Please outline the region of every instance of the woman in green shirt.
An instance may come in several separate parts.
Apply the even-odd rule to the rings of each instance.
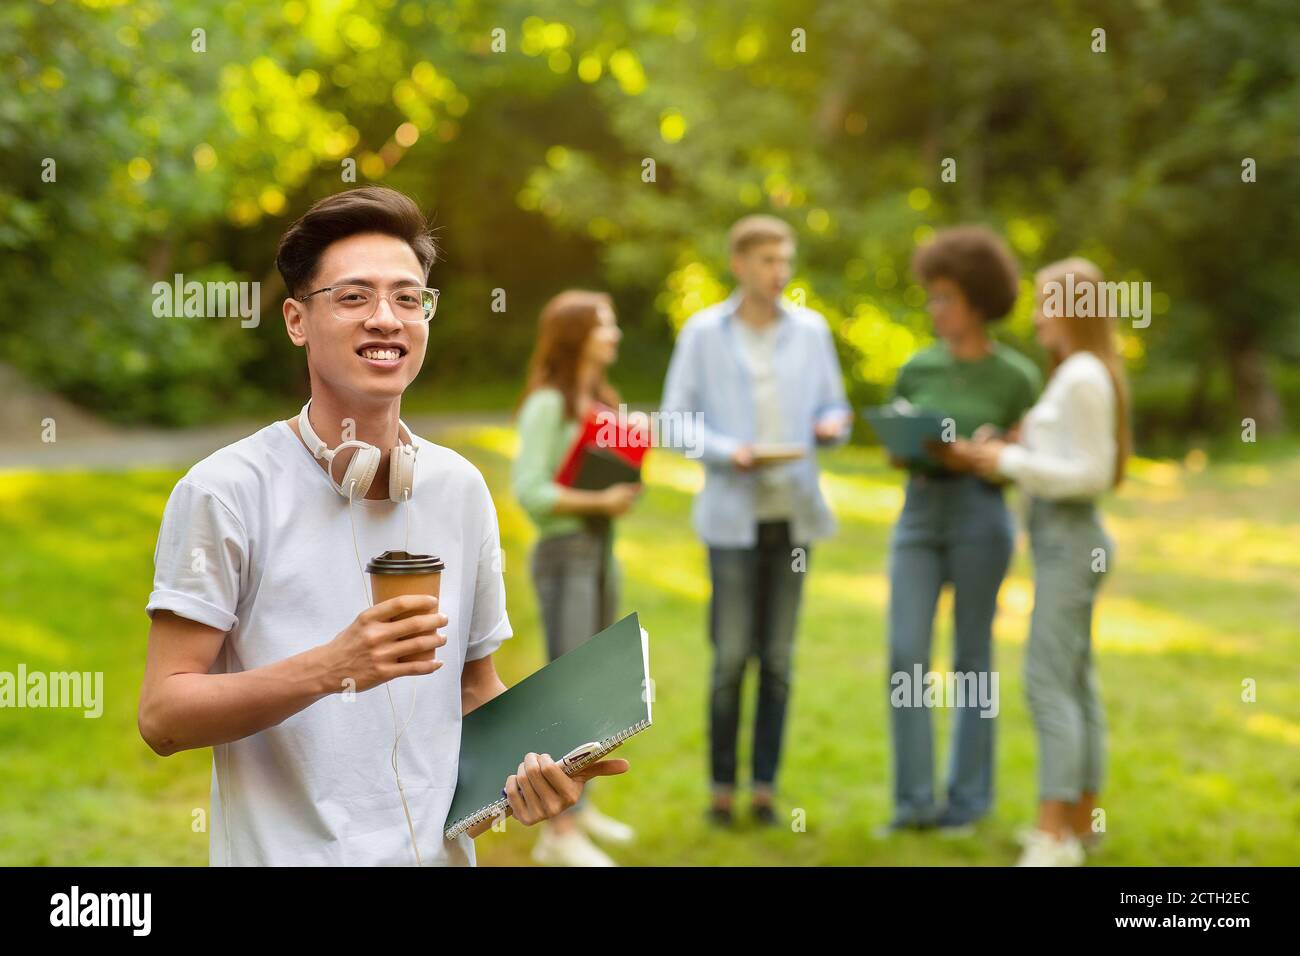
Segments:
[[[530,561],[550,660],[557,658],[615,622],[618,597],[618,569],[612,555],[612,520],[628,511],[640,490],[639,484],[618,484],[599,491],[573,489],[553,480],[594,403],[616,406],[620,397],[606,379],[607,368],[615,361],[621,335],[609,295],[572,289],[554,297],[541,312],[538,337],[518,414],[519,449],[512,467],[512,489],[540,535]],[[550,822],[532,852],[535,861],[557,865],[614,865],[608,856],[588,840],[588,835],[620,844],[633,838],[631,827],[599,814],[584,796],[576,807]]]
[[[890,553],[890,711],[893,748],[894,814],[888,829],[936,827],[963,832],[990,810],[993,793],[994,720],[997,688],[992,667],[992,625],[999,590],[1013,551],[1014,531],[1000,487],[973,474],[969,463],[951,456],[951,445],[940,443],[933,447],[934,462],[911,463],[904,507],[892,534]],[[1018,293],[1018,265],[998,236],[981,227],[966,226],[943,230],[916,252],[912,268],[925,287],[938,343],[916,354],[900,371],[893,396],[950,418],[946,440],[1013,429],[1037,397],[1042,382],[1035,366],[1020,354],[992,340],[986,326],[1011,311]],[[943,684],[962,692],[944,703],[955,709],[946,795],[941,806],[934,790],[931,718],[925,705],[935,609],[944,584],[954,586],[954,679]]]

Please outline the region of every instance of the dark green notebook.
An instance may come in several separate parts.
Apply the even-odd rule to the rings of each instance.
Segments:
[[[629,737],[651,725],[652,690],[648,669],[648,640],[634,612],[466,715],[463,721],[457,784],[443,833],[450,840],[479,823],[504,812],[507,805],[501,789],[528,752],[547,753],[558,762],[576,748],[591,742],[600,746],[573,767],[573,771],[602,758]]]
[[[578,473],[573,482],[573,488],[583,490],[602,490],[618,483],[639,483],[641,479],[640,469],[611,451],[595,447],[589,447],[584,450]]]

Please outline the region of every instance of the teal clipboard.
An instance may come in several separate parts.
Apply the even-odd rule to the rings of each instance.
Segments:
[[[925,450],[925,444],[931,441],[941,441],[946,417],[938,412],[895,405],[887,405],[865,409],[864,414],[884,446],[892,456],[906,462],[935,461]]]

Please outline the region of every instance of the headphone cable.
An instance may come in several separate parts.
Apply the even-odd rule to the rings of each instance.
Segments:
[[[391,756],[391,761],[408,827],[417,866],[423,866],[413,822],[400,777],[398,766],[397,753],[400,740],[414,714],[418,691],[418,687],[413,687],[411,710],[406,720],[399,729],[397,713],[391,692],[391,683],[386,681],[384,685],[392,714],[395,732],[395,738]],[[373,606],[373,601],[360,557],[353,512],[353,494],[356,483],[354,478],[349,484],[348,494],[349,506],[349,515],[356,560],[362,577],[363,589],[368,606]],[[410,515],[410,493],[408,489],[404,495],[407,512],[407,542],[409,554]]]

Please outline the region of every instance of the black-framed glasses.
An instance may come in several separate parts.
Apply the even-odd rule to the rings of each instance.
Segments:
[[[380,298],[387,298],[394,315],[405,322],[429,322],[435,314],[440,293],[436,288],[405,286],[394,289],[388,293],[382,293],[372,287],[356,285],[339,285],[319,289],[302,296],[298,301],[305,301],[313,296],[326,293],[333,313],[338,320],[367,320],[375,314]]]

